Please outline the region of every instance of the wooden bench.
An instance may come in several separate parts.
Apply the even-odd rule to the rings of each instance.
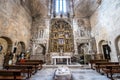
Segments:
[[[100,70],[104,68],[106,68],[107,65],[119,65],[119,62],[96,62],[94,68],[95,66],[96,71],[100,73],[101,73]]]
[[[25,59],[25,62],[40,62],[38,63],[43,64],[43,61],[41,60],[35,60]]]
[[[39,62],[39,69],[42,69],[43,61],[41,60],[32,60],[28,59],[24,61],[27,62]]]
[[[39,67],[39,62],[17,62],[16,65],[32,65],[35,70],[35,74],[36,73]]]
[[[21,70],[15,70],[13,69],[9,70],[4,69],[0,70],[0,80],[25,80],[25,77],[21,76]]]
[[[103,60],[90,60],[91,68],[92,69],[94,69],[93,66],[94,65],[98,62],[107,62],[109,61],[105,59]]]
[[[113,74],[118,73],[120,73],[120,65],[107,65],[106,68],[103,69],[104,73],[106,73],[108,78],[113,79],[111,80],[115,80],[113,78]],[[110,73],[110,78],[109,76]]]
[[[33,70],[33,66],[31,65],[8,65],[4,67],[8,70],[11,69],[13,69],[21,70],[22,73],[27,73],[27,78],[30,78],[32,74]]]

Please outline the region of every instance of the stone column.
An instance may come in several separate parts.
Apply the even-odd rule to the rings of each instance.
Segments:
[[[48,53],[49,45],[49,29],[50,23],[49,25],[50,21],[49,19],[46,19],[46,26],[47,26],[45,38],[46,38],[46,53]]]
[[[40,30],[38,33],[38,39],[40,39]]]
[[[76,55],[78,54],[77,45],[76,40],[77,40],[76,36],[77,37],[75,33],[75,31],[76,31],[74,27],[77,27],[77,24],[75,20],[73,20],[73,29],[74,41],[74,51],[73,51],[75,56]]]
[[[70,65],[71,63],[71,57],[70,59]]]
[[[75,40],[74,41],[74,48],[73,55],[77,55],[78,53],[77,44]]]
[[[39,31],[38,29],[37,35],[37,39],[39,39]]]
[[[51,58],[51,64],[54,64],[54,58]]]
[[[91,41],[89,43],[89,53],[91,53],[92,52],[92,48]]]
[[[41,30],[40,29],[40,38],[42,38],[41,34],[42,35]]]
[[[54,65],[56,65],[56,58],[54,58]]]
[[[33,45],[32,50],[34,56],[35,54],[35,43],[33,43]]]
[[[3,69],[4,58],[4,54],[2,52],[0,55],[0,69]]]
[[[118,57],[115,44],[113,39],[111,39],[111,45],[110,46],[112,50],[110,54],[111,58],[111,61],[114,62],[118,62]],[[116,54],[115,55],[115,53],[116,53]]]
[[[43,28],[43,38],[45,38],[45,30]]]
[[[41,37],[42,39],[43,37],[43,30],[41,30],[41,34],[42,32]]]
[[[67,60],[67,65],[69,65],[68,61],[68,57]]]

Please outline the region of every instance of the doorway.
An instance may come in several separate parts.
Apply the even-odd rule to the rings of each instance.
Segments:
[[[115,43],[117,55],[118,60],[120,63],[120,36],[119,36],[115,39]]]
[[[103,45],[102,44],[104,56],[105,59],[110,60],[111,59],[110,56],[111,49],[109,45],[107,44]]]

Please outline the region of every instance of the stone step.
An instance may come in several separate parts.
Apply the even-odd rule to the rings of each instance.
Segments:
[[[79,65],[81,64],[77,65],[48,65],[44,64],[43,67],[44,68],[57,68],[61,66],[66,66],[70,68],[81,68],[86,69],[90,69],[90,66],[86,65]]]

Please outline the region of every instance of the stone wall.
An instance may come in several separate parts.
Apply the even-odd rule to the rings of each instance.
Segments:
[[[92,34],[91,32],[92,36],[94,36],[95,37],[97,45],[97,52],[99,53],[100,51],[98,47],[99,47],[98,44],[101,40],[103,40],[107,41],[111,48],[111,55],[110,53],[112,61],[118,61],[116,49],[115,43],[115,39],[120,35],[120,14],[119,16],[120,10],[120,0],[102,0],[102,2],[100,6],[98,8],[90,18],[91,25],[92,29]]]
[[[17,42],[21,41],[25,43],[26,47],[27,48],[30,37],[30,33],[31,25],[32,21],[30,15],[26,9],[22,6],[20,0],[0,0],[0,36],[4,36],[7,37],[11,39],[13,43],[16,42]]]
[[[31,35],[30,37],[31,34],[30,33],[31,25],[32,21],[30,15],[26,9],[22,6],[20,2],[22,0],[0,0],[0,37],[7,37],[7,38],[11,39],[12,43],[13,43],[12,46],[13,47],[16,42],[20,42],[20,41],[25,43],[25,45],[26,49],[27,49],[30,39]],[[2,67],[3,63],[3,57],[1,53],[0,55],[0,67]],[[5,49],[3,42],[3,40],[5,44],[5,41],[1,38],[0,41],[0,42],[4,48],[2,49]]]

